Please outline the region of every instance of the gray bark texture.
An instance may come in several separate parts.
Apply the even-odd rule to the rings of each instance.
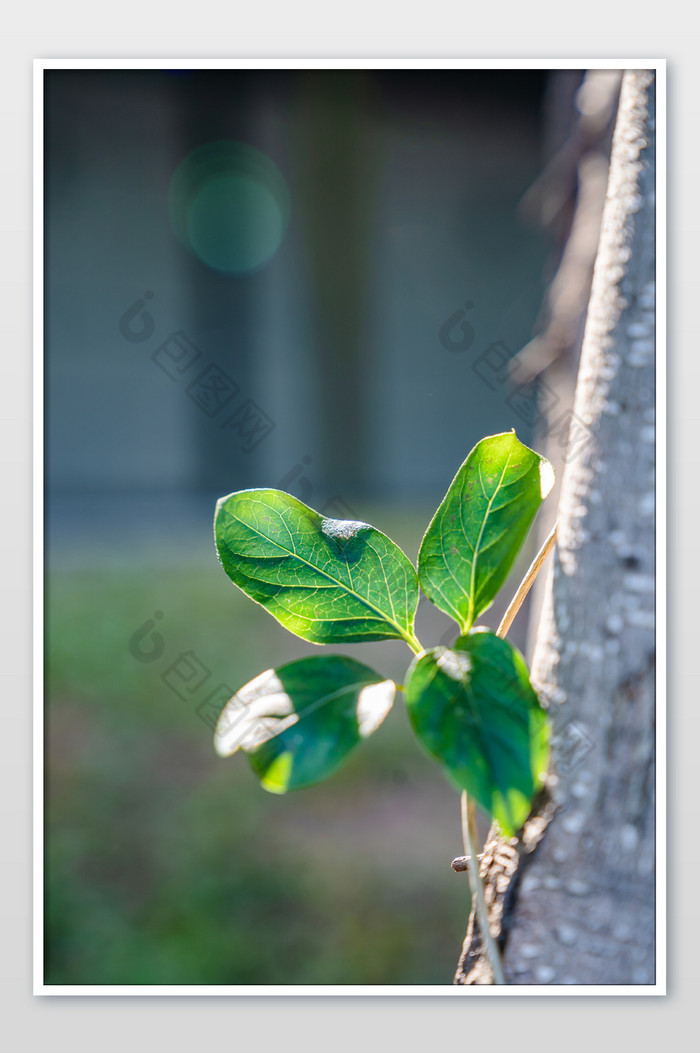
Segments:
[[[610,167],[608,190],[583,345],[558,515],[558,539],[532,661],[532,678],[551,714],[554,729],[552,771],[546,790],[519,837],[504,841],[492,830],[480,865],[494,930],[500,939],[508,984],[639,985],[655,981],[655,740],[654,529],[655,465],[654,399],[655,381],[655,89],[653,73],[637,70],[624,73]],[[489,984],[493,979],[483,956],[478,926],[472,915],[454,983]]]

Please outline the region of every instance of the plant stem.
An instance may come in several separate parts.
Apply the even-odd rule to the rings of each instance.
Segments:
[[[506,985],[498,946],[491,932],[488,910],[486,903],[483,883],[480,876],[477,849],[478,840],[476,820],[476,807],[474,801],[469,798],[464,790],[461,796],[462,831],[465,855],[471,856],[468,871],[471,889],[476,908],[476,914],[482,936],[485,952],[493,973],[494,985]]]
[[[551,550],[556,540],[557,525],[556,523],[531,564],[506,611],[495,634],[501,638],[505,637],[536,577],[544,561]]]
[[[421,653],[424,649],[414,634],[410,636],[405,636],[404,638],[410,649],[416,654]]]

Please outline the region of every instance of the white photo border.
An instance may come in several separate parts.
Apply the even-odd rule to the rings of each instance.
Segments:
[[[543,58],[472,59],[400,58],[374,59],[265,58],[214,59],[208,58],[34,59],[33,146],[33,695],[33,992],[35,996],[292,996],[528,997],[533,996],[665,996],[667,979],[667,833],[666,816],[667,782],[666,696],[667,680],[667,504],[667,429],[666,150],[667,108],[665,59],[593,59],[580,57],[563,59]],[[655,71],[657,103],[656,132],[656,597],[656,981],[648,985],[516,985],[507,987],[451,985],[87,985],[46,985],[44,979],[44,534],[44,72],[53,69],[85,70],[100,69],[148,70],[169,69],[392,69],[510,69],[647,69]]]

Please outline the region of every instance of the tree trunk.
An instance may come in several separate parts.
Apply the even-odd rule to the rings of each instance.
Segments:
[[[558,542],[532,663],[532,676],[554,725],[552,777],[538,809],[518,837],[505,842],[491,835],[481,864],[494,931],[499,931],[507,981],[512,984],[650,984],[655,982],[655,804],[654,545],[655,87],[652,72],[628,71],[624,75],[611,161],[608,192],[583,345],[559,510]],[[491,973],[483,958],[478,927],[472,917],[454,983],[491,983]]]

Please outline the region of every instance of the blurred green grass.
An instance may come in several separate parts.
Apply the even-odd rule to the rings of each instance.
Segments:
[[[129,566],[88,559],[65,570],[53,559],[47,589],[46,983],[57,984],[449,984],[464,936],[469,900],[466,879],[451,872],[449,861],[461,851],[458,798],[439,770],[421,751],[409,729],[401,695],[385,724],[328,783],[281,798],[262,791],[242,756],[222,761],[213,754],[210,729],[196,712],[200,702],[222,680],[234,690],[265,668],[320,650],[295,639],[231,585],[208,551]],[[411,656],[401,643],[337,649],[401,680]],[[205,685],[180,699],[162,678],[182,652],[191,652],[211,673]],[[162,656],[147,664],[130,653],[129,639],[157,609],[164,615],[156,624],[165,644]],[[413,523],[403,522],[392,536],[416,533]]]

